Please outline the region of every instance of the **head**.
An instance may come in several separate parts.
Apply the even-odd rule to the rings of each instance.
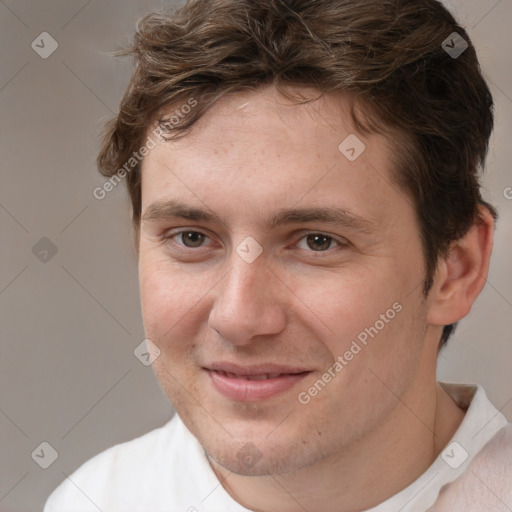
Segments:
[[[162,351],[154,366],[159,380],[185,422],[215,459],[237,471],[258,471],[232,459],[233,448],[254,442],[268,461],[261,471],[279,467],[279,472],[307,464],[373,429],[393,410],[374,374],[403,391],[433,364],[433,358],[468,309],[441,310],[436,279],[446,278],[454,247],[478,224],[496,216],[494,209],[482,199],[479,181],[493,124],[492,100],[467,33],[437,0],[400,1],[284,0],[193,0],[172,15],[151,14],[140,21],[131,50],[137,64],[117,117],[108,124],[98,162],[101,173],[112,178],[123,168],[133,207],[133,224],[139,257],[142,305],[146,334]],[[221,397],[211,385],[210,367],[220,361],[249,365],[272,361],[306,371],[301,390],[307,389],[329,372],[329,387],[289,406],[296,419],[269,436],[283,410],[279,397],[241,403]],[[442,46],[454,31],[468,43],[468,48],[455,59]],[[365,148],[353,162],[343,154],[343,141],[354,134]],[[305,456],[290,453],[293,443],[303,445]],[[348,352],[353,353],[346,365],[336,358]],[[325,213],[343,211],[334,223]],[[481,284],[473,286],[472,301],[477,296]],[[314,441],[306,433],[322,436]]]

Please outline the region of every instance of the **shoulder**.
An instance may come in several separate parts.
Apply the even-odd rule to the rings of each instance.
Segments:
[[[162,476],[172,473],[172,465],[176,462],[172,452],[179,444],[182,449],[185,441],[182,430],[183,425],[176,414],[167,424],[133,440],[116,445],[93,457],[72,474],[65,479],[62,483],[49,497],[45,507],[45,512],[82,512],[104,507],[108,509],[110,503],[119,503],[120,497],[122,502],[138,489],[149,490],[154,483],[154,475],[149,472],[150,468],[158,467]]]
[[[468,512],[472,511],[493,510],[494,512],[509,511],[512,499],[512,424],[509,423],[494,435],[478,454],[461,476],[441,490],[438,501],[432,511],[442,510],[461,511]]]

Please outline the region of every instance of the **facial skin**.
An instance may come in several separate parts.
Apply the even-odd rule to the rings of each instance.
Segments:
[[[463,414],[434,380],[441,326],[464,317],[484,284],[492,240],[492,222],[487,215],[483,228],[475,228],[453,256],[441,263],[432,293],[423,298],[424,256],[412,199],[391,181],[393,149],[385,136],[356,134],[367,148],[353,163],[337,147],[353,130],[347,112],[347,99],[329,94],[307,105],[295,106],[270,86],[256,91],[232,94],[217,102],[184,139],[158,144],[143,162],[139,265],[142,307],[146,335],[162,352],[153,365],[158,380],[186,426],[200,441],[225,489],[243,505],[254,510],[360,510],[374,506],[405,487],[426,470],[459,425]],[[310,371],[288,389],[263,400],[244,401],[226,397],[213,384],[209,368],[220,361],[248,367],[270,363]],[[360,350],[306,405],[297,400],[351,348],[359,333],[372,326],[397,302],[402,307]],[[286,209],[342,209],[364,221],[340,223],[297,218],[273,225],[268,221]],[[216,215],[214,219],[172,217],[168,201]],[[261,254],[249,264],[236,250],[250,236],[263,248]]]

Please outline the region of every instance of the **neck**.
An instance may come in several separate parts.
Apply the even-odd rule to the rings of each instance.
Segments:
[[[417,385],[397,401],[397,406],[381,426],[359,439],[340,453],[334,454],[314,466],[293,473],[256,477],[233,474],[210,460],[212,467],[228,493],[238,502],[247,508],[260,512],[279,510],[283,512],[295,512],[305,510],[322,510],[326,512],[355,512],[374,507],[405,488],[425,472],[449,441],[462,421],[464,414],[442,388],[433,380],[429,383],[420,380]]]

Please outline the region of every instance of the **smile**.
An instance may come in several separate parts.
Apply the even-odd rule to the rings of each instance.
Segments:
[[[238,367],[235,370],[234,365],[229,365],[232,372],[218,367],[227,365],[214,365],[218,368],[209,368],[205,369],[215,390],[225,397],[238,402],[255,402],[265,400],[287,391],[311,372],[307,370],[282,369],[284,371],[261,371],[258,366],[247,368]]]

